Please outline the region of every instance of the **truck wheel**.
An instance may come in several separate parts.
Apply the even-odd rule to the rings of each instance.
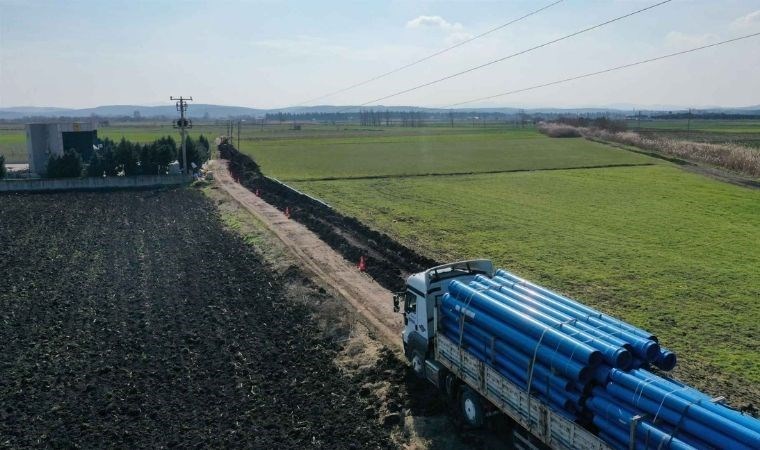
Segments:
[[[420,354],[414,351],[412,358],[412,362],[411,360],[413,370],[417,377],[425,379],[424,357]]]
[[[471,426],[477,428],[481,427],[484,422],[484,414],[482,400],[479,394],[478,394],[469,388],[464,388],[462,392],[460,403],[462,415],[466,423]]]

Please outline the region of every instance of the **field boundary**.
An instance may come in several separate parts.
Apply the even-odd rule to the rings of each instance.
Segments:
[[[188,175],[141,175],[126,177],[110,177],[102,178],[98,177],[55,179],[12,179],[0,181],[0,192],[38,192],[96,190],[121,189],[151,188],[186,184],[192,182],[192,177]]]
[[[483,171],[461,172],[438,173],[385,175],[374,175],[350,177],[331,177],[286,179],[287,182],[311,182],[324,181],[369,180],[378,179],[432,177],[459,176],[478,175],[497,174],[531,172],[557,171],[568,170],[580,170],[612,168],[640,167],[657,165],[653,163],[624,163],[622,164],[614,164],[583,166],[552,168],[536,169],[518,169]],[[282,181],[274,180],[281,184],[285,184]],[[323,203],[320,199],[316,201]]]

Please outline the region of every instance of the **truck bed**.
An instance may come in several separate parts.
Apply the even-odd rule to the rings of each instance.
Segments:
[[[435,352],[436,360],[488,400],[500,410],[513,419],[537,438],[552,449],[577,449],[606,450],[610,448],[605,442],[581,426],[567,419],[547,405],[510,381],[496,370],[474,357],[454,342],[439,333],[436,338]]]

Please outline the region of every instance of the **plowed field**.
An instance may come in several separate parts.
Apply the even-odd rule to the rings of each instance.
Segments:
[[[271,275],[262,259],[236,235],[226,231],[208,200],[194,190],[8,195],[0,196],[0,395],[0,446],[166,447],[373,448],[393,447],[389,431],[375,415],[376,396],[359,388],[361,381],[344,374],[333,362],[341,346],[316,327],[309,304],[288,299],[282,278]]]

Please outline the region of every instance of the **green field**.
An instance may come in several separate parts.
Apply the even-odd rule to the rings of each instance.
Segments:
[[[7,163],[25,163],[27,160],[27,154],[25,132],[23,126],[15,125],[11,126],[8,125],[4,126],[0,126],[0,155],[4,155]]]
[[[689,359],[695,358],[754,383],[760,383],[760,348],[757,341],[760,319],[760,191],[740,188],[691,174],[669,165],[656,166],[397,179],[318,181],[292,183],[298,188],[315,195],[347,213],[444,262],[484,256],[528,278],[566,292],[594,306],[656,332],[662,341]]]
[[[457,132],[445,129],[446,134],[430,128],[425,134],[363,137],[333,137],[325,138],[248,140],[243,142],[242,150],[252,155],[267,173],[284,180],[305,180],[386,176],[491,172],[657,163],[654,159],[580,139],[551,139],[533,130],[495,129],[475,133],[470,129],[461,129]]]

